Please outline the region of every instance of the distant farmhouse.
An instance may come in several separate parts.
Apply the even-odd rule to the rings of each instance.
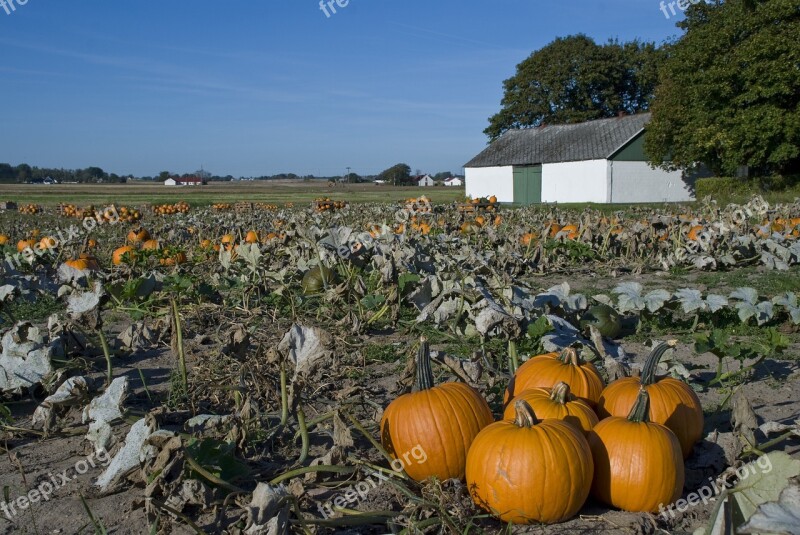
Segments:
[[[694,200],[694,176],[686,176],[680,171],[670,172],[649,167],[644,149],[645,127],[652,116],[648,113],[640,114],[574,124],[552,125],[508,131],[465,165],[466,183],[466,194],[474,198],[496,195],[499,201],[524,205],[546,202],[638,203],[643,202],[672,202]]]
[[[459,187],[464,185],[464,181],[462,178],[458,177],[451,177],[449,178],[444,180],[444,186],[459,186]]]
[[[414,181],[418,184],[417,185],[422,187],[433,186],[435,185],[435,179],[428,174],[424,174],[426,175],[422,175],[414,177]]]
[[[169,186],[199,186],[205,184],[201,178],[195,176],[187,177],[176,177],[171,177],[164,181],[164,185]]]

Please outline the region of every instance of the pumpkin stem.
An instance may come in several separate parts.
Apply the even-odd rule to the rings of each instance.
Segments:
[[[528,402],[522,399],[515,401],[515,424],[519,427],[530,428],[540,423],[539,422],[532,408]]]
[[[562,405],[566,404],[569,400],[571,394],[569,385],[565,382],[561,381],[554,385],[551,392],[550,399]]]
[[[677,344],[677,340],[671,340],[661,343],[652,350],[646,361],[642,371],[641,380],[641,384],[646,386],[654,384],[656,382],[655,373],[658,367],[660,360],[667,351],[674,348]]]
[[[565,347],[562,351],[558,358],[559,361],[565,364],[569,364],[575,366],[579,366],[581,363],[581,359],[574,347]]]
[[[641,423],[646,423],[650,421],[649,417],[650,401],[649,395],[643,385],[640,389],[633,407],[628,417],[629,421]]]
[[[428,341],[423,335],[420,339],[420,344],[417,355],[417,364],[415,386],[415,391],[423,391],[433,388],[434,384],[434,380],[430,358],[430,349]]]

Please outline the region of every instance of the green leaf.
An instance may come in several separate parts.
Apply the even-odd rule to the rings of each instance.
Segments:
[[[540,316],[536,321],[528,325],[527,333],[530,338],[534,340],[539,340],[545,335],[553,330],[553,328],[550,324],[546,316]]]
[[[403,273],[398,277],[398,281],[399,291],[404,294],[406,285],[419,282],[421,279],[420,275],[409,273]]]
[[[360,302],[367,310],[373,310],[384,304],[386,300],[385,296],[377,294],[370,294],[362,298]]]
[[[235,444],[209,438],[198,440],[193,438],[188,441],[186,449],[190,456],[208,472],[225,481],[230,482],[238,478],[248,475],[250,472],[249,468],[235,457]]]

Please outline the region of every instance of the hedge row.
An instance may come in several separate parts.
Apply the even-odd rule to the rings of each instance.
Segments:
[[[800,175],[796,176],[774,176],[751,178],[714,177],[698,179],[695,184],[696,196],[698,200],[710,195],[712,198],[738,196],[748,196],[754,194],[760,194],[772,192],[787,192],[796,191],[800,195]]]

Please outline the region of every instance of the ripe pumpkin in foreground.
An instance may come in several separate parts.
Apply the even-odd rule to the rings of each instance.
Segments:
[[[623,510],[633,512],[657,512],[660,506],[669,504],[680,498],[684,483],[684,464],[680,445],[674,433],[663,425],[649,421],[650,398],[646,390],[641,387],[633,408],[627,418],[614,416],[601,420],[589,434],[588,439],[594,461],[595,475],[591,494],[600,501]]]
[[[518,400],[523,400],[529,403],[536,415],[542,419],[556,419],[564,421],[572,425],[586,435],[599,421],[594,411],[587,402],[574,396],[570,391],[569,385],[564,382],[559,382],[552,389],[540,388],[529,389],[523,392],[512,401],[505,409],[503,419],[507,420],[515,418],[516,409],[514,404]]]
[[[420,481],[434,476],[441,480],[454,478],[463,480],[468,450],[473,440],[483,428],[493,422],[493,416],[487,403],[477,391],[465,383],[450,382],[435,386],[430,361],[430,351],[428,341],[423,336],[418,352],[415,391],[401,396],[391,402],[384,412],[380,424],[381,442],[393,459],[401,459],[415,448],[422,448],[428,459],[423,463],[407,463],[404,467],[407,474],[415,480]]]
[[[703,437],[704,417],[700,400],[690,386],[684,382],[671,377],[656,378],[655,374],[659,361],[666,351],[675,345],[674,341],[660,344],[653,349],[644,366],[641,377],[630,377],[618,379],[612,383],[602,392],[598,403],[597,412],[601,419],[610,416],[624,416],[630,412],[636,401],[640,387],[644,386],[650,397],[650,420],[664,425],[674,432],[680,442],[683,458],[688,458],[695,444]]]
[[[574,395],[588,402],[593,408],[596,404],[604,387],[603,381],[596,368],[591,363],[583,361],[574,348],[568,346],[560,353],[552,353],[536,356],[521,365],[510,382],[504,397],[504,403],[508,403],[519,393],[532,388],[551,388],[560,381],[566,382],[570,387]]]
[[[524,400],[517,400],[514,405],[516,419],[497,422],[485,428],[474,440],[468,455],[466,475],[467,487],[476,504],[504,521],[520,524],[561,522],[573,517],[583,505],[589,493],[593,476],[593,461],[588,442],[580,432],[568,423],[554,419],[538,420],[530,405]]]

